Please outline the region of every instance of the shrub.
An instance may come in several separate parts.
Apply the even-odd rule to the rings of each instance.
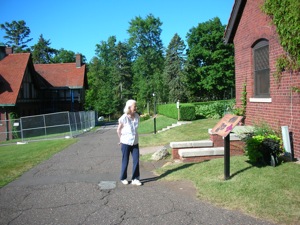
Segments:
[[[196,119],[195,112],[195,108],[194,104],[190,103],[182,103],[184,104],[180,104],[180,120],[189,121],[194,120]],[[175,119],[178,119],[178,110],[175,103],[173,104],[158,105],[158,110],[159,114]]]
[[[217,119],[221,118],[227,113],[233,113],[233,109],[235,104],[235,100],[220,100],[216,101],[205,102],[191,103],[181,103],[180,106],[180,120],[185,120],[189,121],[197,119],[208,118],[213,118]],[[178,110],[175,103],[171,104],[158,105],[158,110],[159,114],[164,115],[171,118],[177,119],[178,117]]]
[[[249,157],[249,161],[253,163],[263,164],[266,165],[271,165],[275,163],[270,161],[275,160],[276,160],[275,164],[277,164],[278,163],[277,158],[283,151],[281,139],[276,135],[272,134],[267,134],[269,135],[256,135],[252,136],[250,135],[246,138],[245,143],[246,143],[245,150],[246,155]],[[276,158],[272,160],[272,156]]]
[[[195,112],[195,106],[192,104],[184,104],[180,106],[180,120],[191,121],[196,119]]]
[[[150,119],[150,115],[147,113],[148,114],[144,114],[140,115],[140,121],[144,121]]]
[[[159,105],[157,106],[158,112],[159,114],[169,117],[169,118],[178,119],[178,110],[175,103],[171,104],[169,104]]]
[[[233,100],[224,100],[226,101],[220,100],[222,101],[205,102],[197,104],[195,104],[196,106],[196,111],[195,113],[197,118],[213,118],[218,119],[223,117],[225,113],[231,112],[235,104],[235,101]]]

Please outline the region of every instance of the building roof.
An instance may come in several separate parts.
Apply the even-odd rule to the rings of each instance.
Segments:
[[[36,82],[37,88],[88,88],[86,73],[86,65],[84,64],[79,67],[76,67],[76,63],[47,64],[32,64],[31,53],[16,53],[12,54],[9,54],[0,60],[0,106],[13,106],[17,103],[17,99],[22,85],[22,81],[28,69]]]
[[[86,65],[84,64],[80,67],[76,67],[76,63],[62,63],[60,64],[34,64],[35,69],[37,73],[45,79],[51,87],[61,87],[78,88],[82,88],[86,85],[85,83],[85,79]]]
[[[30,57],[30,53],[17,53],[15,54],[10,54],[1,60],[0,61],[0,103],[1,105],[12,106],[16,104],[17,99],[24,75],[29,62]]]
[[[224,38],[226,44],[231,43],[233,43],[233,40],[238,26],[243,12],[244,8],[246,4],[247,0],[235,0],[233,8],[229,19],[228,24],[225,31]]]

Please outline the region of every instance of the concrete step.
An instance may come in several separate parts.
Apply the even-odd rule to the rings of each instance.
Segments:
[[[186,121],[188,122],[184,121],[179,122],[179,121],[175,124],[170,125],[172,126],[167,126],[167,127],[162,129],[162,130],[157,131],[157,133],[163,132],[173,128],[176,127],[186,124],[190,123],[192,122]]]
[[[178,150],[178,154],[179,154],[181,158],[195,157],[204,156],[209,156],[224,155],[224,147],[213,147],[209,148],[188,148],[180,149]]]
[[[206,147],[211,147],[213,146],[213,142],[210,140],[201,140],[199,141],[192,141],[176,142],[170,142],[170,147],[174,149],[176,148],[180,149],[185,148],[189,148]]]

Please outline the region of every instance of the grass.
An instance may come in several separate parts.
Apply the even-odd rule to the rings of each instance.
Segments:
[[[139,138],[139,142],[141,147],[154,146],[159,146],[169,144],[170,142],[181,141],[189,141],[196,140],[209,139],[208,129],[213,127],[217,124],[218,120],[216,119],[206,119],[204,120],[200,120],[194,121],[190,124],[185,124],[175,128],[173,128],[166,132],[160,132],[162,133],[144,135],[139,132],[141,134]],[[164,122],[164,127],[171,125],[173,123],[172,120],[168,120],[163,116],[159,116],[157,119],[157,126]],[[140,126],[141,130],[149,130],[152,125],[153,128],[153,119],[141,122]]]
[[[154,133],[154,119],[152,118],[149,119],[141,122],[139,127],[138,130],[139,134],[147,134]],[[175,119],[170,118],[160,115],[159,114],[156,118],[156,127],[157,131],[162,129],[175,123],[177,123],[177,120]]]
[[[41,162],[45,160],[50,158],[51,156],[77,141],[76,139],[61,139],[57,140],[46,141],[36,142],[29,142],[28,144],[16,145],[0,146],[0,187],[2,187],[14,180],[20,176],[25,172]]]
[[[282,224],[298,224],[300,220],[300,164],[286,162],[276,167],[256,167],[249,163],[247,157],[243,156],[234,156],[230,158],[230,179],[224,182],[224,162],[223,158],[197,163],[174,163],[168,166],[156,170],[161,179],[172,180],[189,180],[193,182],[197,190],[197,194],[199,198],[229,209],[238,210],[250,215],[256,217]],[[195,121],[191,124],[183,125],[161,133],[142,136],[140,136],[140,146],[163,145],[173,141],[182,141],[208,139],[209,136],[207,130],[216,124],[219,120],[207,119]],[[143,160],[150,160],[151,154],[143,156]]]
[[[224,181],[224,159],[216,159],[199,163],[177,164],[161,168],[156,171],[163,178],[169,180],[189,180],[193,182],[197,190],[198,196],[200,198],[229,209],[238,210],[250,215],[282,224],[297,224],[300,220],[300,165],[295,163],[285,163],[275,168],[270,166],[264,167],[255,167],[248,163],[247,157],[243,156],[235,156],[230,158],[230,165],[231,179]]]

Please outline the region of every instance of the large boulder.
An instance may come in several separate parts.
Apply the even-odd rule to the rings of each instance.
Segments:
[[[163,147],[163,148],[157,151],[151,156],[151,160],[158,161],[165,158],[169,155],[168,149],[165,147]]]

